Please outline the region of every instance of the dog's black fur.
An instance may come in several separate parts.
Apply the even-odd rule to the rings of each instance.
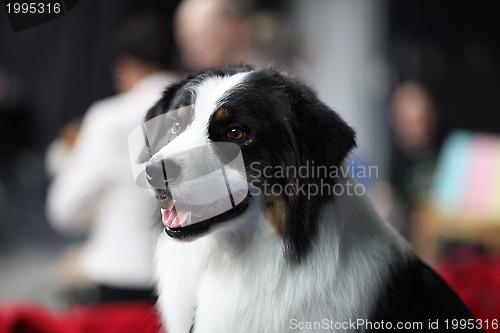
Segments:
[[[262,166],[300,166],[311,160],[318,166],[340,166],[346,156],[355,145],[355,132],[334,112],[318,99],[315,93],[301,82],[284,75],[272,69],[253,71],[249,66],[234,66],[216,69],[211,69],[183,80],[166,89],[161,100],[147,113],[147,120],[184,105],[194,104],[193,97],[189,90],[207,78],[215,76],[230,76],[237,73],[254,71],[245,79],[245,85],[221,102],[221,106],[231,111],[225,119],[216,119],[213,114],[208,125],[208,138],[212,141],[231,141],[224,133],[230,125],[244,129],[247,136],[245,140],[238,141],[246,165],[257,162]],[[423,331],[441,332],[454,330],[445,327],[445,320],[460,319],[465,320],[474,318],[458,297],[437,274],[415,257],[394,253],[390,272],[381,285],[369,320],[375,322],[423,322]],[[286,209],[282,232],[285,252],[289,262],[299,265],[307,259],[312,243],[317,237],[318,212],[326,201],[336,199],[326,195],[307,197],[299,194],[295,196],[283,196],[277,199]],[[277,203],[276,198],[270,198],[264,203],[265,209],[272,209]],[[266,179],[267,182],[284,185],[291,179]],[[428,326],[430,321],[439,320],[439,330],[431,330]],[[316,182],[320,179],[314,178],[292,180],[300,183]],[[483,332],[476,327],[462,331]],[[163,190],[156,190],[159,197],[165,194]],[[322,181],[335,182],[335,178]]]

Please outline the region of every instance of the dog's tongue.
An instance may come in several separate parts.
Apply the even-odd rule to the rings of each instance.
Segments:
[[[188,211],[184,212],[176,212],[178,211],[174,208],[170,210],[162,209],[161,208],[163,226],[171,228],[176,228],[184,226],[189,219],[190,221],[191,214],[192,213]]]

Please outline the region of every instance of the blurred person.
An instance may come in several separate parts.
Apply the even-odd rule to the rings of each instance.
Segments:
[[[397,87],[393,94],[391,107],[390,120],[394,133],[394,144],[391,163],[391,182],[405,203],[414,208],[425,198],[429,191],[437,155],[438,127],[437,110],[429,92],[422,84],[416,81],[405,81]]]
[[[390,163],[389,186],[385,187],[387,202],[392,203],[384,210],[393,216],[389,217],[402,234],[409,237],[411,232],[411,221],[413,212],[427,199],[430,191],[439,147],[438,126],[438,116],[436,107],[431,95],[424,85],[414,80],[408,80],[398,84],[391,97],[390,122],[393,132],[393,143]]]
[[[128,136],[133,129],[141,124],[149,107],[158,99],[163,89],[175,79],[170,67],[172,51],[168,36],[168,26],[152,13],[143,13],[130,19],[119,32],[116,42],[114,63],[112,72],[116,88],[119,93],[115,96],[94,103],[86,113],[73,146],[59,168],[55,167],[56,175],[49,189],[47,199],[47,213],[53,227],[66,234],[89,234],[79,251],[68,251],[65,262],[67,263],[63,278],[75,281],[75,276],[89,281],[96,286],[97,294],[94,300],[99,302],[152,299],[153,249],[154,242],[150,230],[157,219],[153,214],[155,202],[147,192],[136,185],[134,181],[128,155]]]
[[[392,96],[391,117],[391,123],[395,132],[396,139],[396,143],[402,152],[412,156],[420,156],[426,154],[434,148],[437,131],[437,117],[436,108],[429,92],[422,84],[416,81],[410,80],[402,83],[397,87]]]
[[[177,10],[175,20],[176,32],[176,39],[181,52],[184,64],[191,70],[197,71],[226,64],[250,61],[251,40],[250,33],[250,27],[245,19],[228,0],[183,0]]]
[[[175,33],[177,42],[182,55],[183,63],[189,70],[196,71],[232,64],[247,63],[256,66],[266,66],[273,62],[282,65],[289,65],[291,56],[287,40],[287,29],[277,14],[270,11],[262,10],[250,1],[224,0],[185,0],[180,3],[175,16]]]
[[[50,143],[45,155],[45,167],[46,171],[50,177],[55,177],[64,163],[66,159],[71,152],[74,146],[81,128],[82,121],[82,117],[77,117],[64,126],[55,140]]]

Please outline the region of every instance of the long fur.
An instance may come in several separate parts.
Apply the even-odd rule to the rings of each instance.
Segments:
[[[263,191],[265,184],[291,185],[295,189],[302,184],[323,184],[345,186],[356,183],[352,178],[339,175],[333,179],[293,177],[265,177],[262,169],[248,168],[247,175],[252,199],[246,211],[231,220],[212,226],[200,237],[184,240],[172,239],[162,233],[159,239],[156,253],[158,298],[158,306],[168,333],[186,333],[190,331],[209,333],[222,332],[275,332],[308,331],[334,332],[369,331],[364,327],[335,329],[335,324],[359,320],[402,322],[421,321],[424,327],[418,331],[428,331],[428,320],[465,319],[473,318],[458,298],[437,275],[415,257],[408,244],[375,213],[369,201],[364,195],[330,194],[307,195],[299,193],[272,195]],[[225,140],[224,130],[234,125],[245,128],[250,135],[239,143],[246,166],[255,165],[259,168],[283,166],[301,167],[312,161],[318,166],[341,166],[346,155],[355,145],[354,132],[341,118],[318,99],[313,91],[299,81],[271,69],[255,70],[245,65],[207,71],[175,84],[166,90],[163,97],[148,113],[147,120],[185,105],[194,105],[195,112],[188,126],[173,140],[154,154],[152,160],[158,162],[181,150]],[[307,323],[322,323],[321,328],[308,329]],[[205,184],[200,183],[199,191],[209,191]],[[157,190],[157,196],[166,195],[164,190]],[[235,171],[229,178],[242,177]]]

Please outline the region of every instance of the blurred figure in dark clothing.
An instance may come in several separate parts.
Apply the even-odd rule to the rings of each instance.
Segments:
[[[394,218],[396,226],[405,236],[409,236],[410,230],[409,221],[413,210],[425,202],[430,190],[438,151],[438,118],[436,106],[428,90],[419,82],[410,80],[403,82],[395,88],[391,101],[390,120],[394,135],[391,157],[389,181],[393,192],[392,197],[400,205],[394,205],[393,209],[399,210],[398,218]]]
[[[421,84],[415,81],[405,81],[397,87],[392,97],[391,122],[394,132],[394,145],[391,164],[391,182],[395,186],[405,202],[411,206],[416,206],[427,192],[437,152],[438,126],[437,112],[433,101],[427,89]],[[415,172],[421,175],[419,179],[415,179]]]

